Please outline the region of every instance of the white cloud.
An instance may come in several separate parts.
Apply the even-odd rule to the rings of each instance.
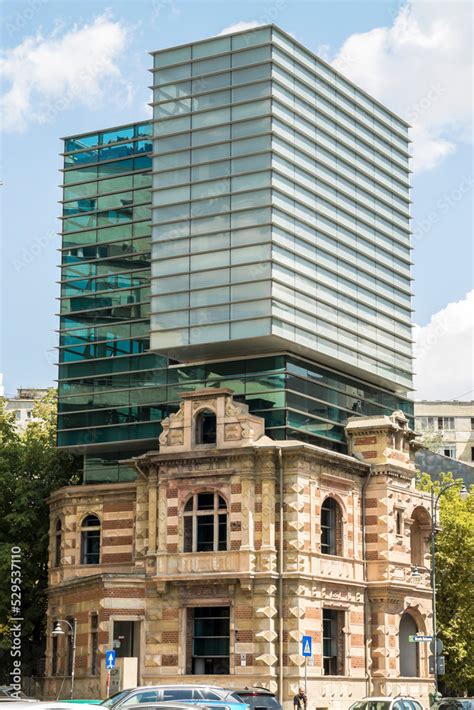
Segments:
[[[473,399],[474,375],[474,289],[466,294],[465,298],[457,302],[449,303],[445,308],[434,314],[426,327],[415,326],[414,332],[415,344],[415,399],[451,399],[456,398]]]
[[[4,50],[0,57],[0,70],[9,87],[0,99],[4,130],[8,132],[24,131],[30,123],[48,123],[62,110],[82,104],[92,108],[102,101],[113,82],[115,90],[121,89],[121,103],[130,102],[131,86],[123,81],[117,63],[125,47],[128,31],[120,22],[114,21],[106,14],[96,18],[92,23],[73,28],[62,34],[57,29],[48,36],[39,35],[27,37],[17,46]]]
[[[408,0],[390,26],[377,28],[364,33],[351,35],[344,43],[332,63],[341,72],[400,115],[412,125],[413,154],[412,169],[419,172],[433,168],[446,156],[455,151],[457,142],[472,140],[472,62],[472,6],[470,2],[419,0]]]
[[[252,29],[259,26],[264,23],[254,20],[252,21],[240,21],[223,29],[217,36],[219,36],[247,30]]]

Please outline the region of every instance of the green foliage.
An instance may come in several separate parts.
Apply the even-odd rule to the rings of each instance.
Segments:
[[[62,486],[78,482],[77,463],[73,457],[57,450],[55,446],[57,406],[56,391],[52,389],[34,406],[33,417],[42,417],[37,421],[31,421],[24,432],[16,430],[14,415],[6,412],[4,399],[0,398],[0,495],[2,502],[2,514],[0,518],[0,682],[7,682],[12,663],[9,655],[10,641],[8,620],[10,616],[10,566],[11,548],[18,545],[21,549],[22,585],[22,653],[23,675],[35,674],[39,660],[44,653],[48,548],[49,536],[49,512],[46,500],[52,491]]]
[[[439,453],[443,443],[444,439],[443,433],[439,431],[431,430],[425,430],[420,438],[419,443],[429,450],[435,453]]]
[[[474,488],[473,486],[464,502],[459,495],[462,481],[459,481],[459,486],[454,486],[441,495],[439,509],[439,530],[436,536],[437,606],[438,633],[444,645],[443,653],[446,658],[446,674],[443,679],[447,692],[453,695],[474,695],[474,502]],[[440,492],[441,487],[454,481],[452,473],[442,474],[440,481],[432,481],[427,474],[423,474],[418,484],[422,490],[429,491],[433,488],[435,496]]]

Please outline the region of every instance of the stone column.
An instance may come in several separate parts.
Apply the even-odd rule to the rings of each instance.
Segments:
[[[157,528],[157,474],[155,470],[149,477],[148,482],[148,554],[156,554]]]
[[[158,517],[157,526],[158,530],[157,543],[157,551],[161,553],[166,553],[167,521],[167,482],[160,482],[158,486]]]
[[[242,526],[241,537],[242,541],[241,550],[254,550],[254,544],[255,510],[255,481],[253,477],[242,477],[241,482],[241,506]]]

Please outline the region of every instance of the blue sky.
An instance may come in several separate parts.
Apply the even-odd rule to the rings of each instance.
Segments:
[[[112,2],[54,2],[47,0],[2,2],[4,24],[0,65],[4,77],[1,102],[5,117],[2,134],[2,209],[3,343],[1,369],[8,394],[20,386],[45,386],[54,382],[57,316],[59,224],[60,137],[148,117],[150,51],[211,36],[240,23],[276,23],[330,62],[413,124],[414,154],[413,164],[414,298],[420,396],[440,398],[472,397],[472,318],[473,258],[472,235],[472,96],[470,92],[472,52],[469,31],[472,3],[420,1],[325,2],[290,0],[239,2],[232,0],[140,0]],[[434,369],[440,356],[443,376]]]

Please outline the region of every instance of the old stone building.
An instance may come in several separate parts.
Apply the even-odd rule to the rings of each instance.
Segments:
[[[63,488],[51,495],[51,539],[48,623],[51,630],[57,619],[68,619],[77,628],[76,697],[97,697],[105,693],[104,650],[116,647],[118,657],[138,658],[136,684],[202,682],[230,687],[260,684],[280,693],[287,709],[306,672],[300,644],[303,634],[313,638],[313,653],[307,668],[310,708],[344,708],[363,695],[409,693],[427,703],[432,681],[429,675],[426,644],[408,642],[412,633],[431,632],[431,598],[427,539],[430,527],[427,499],[415,490],[414,437],[403,414],[350,419],[346,431],[353,456],[343,455],[297,441],[274,441],[265,436],[263,420],[248,413],[247,406],[233,401],[231,390],[221,388],[183,394],[179,411],[164,422],[159,449],[133,460],[138,474],[136,482]],[[55,694],[72,665],[72,638],[48,638],[46,694]],[[415,566],[422,576],[411,577]]]

